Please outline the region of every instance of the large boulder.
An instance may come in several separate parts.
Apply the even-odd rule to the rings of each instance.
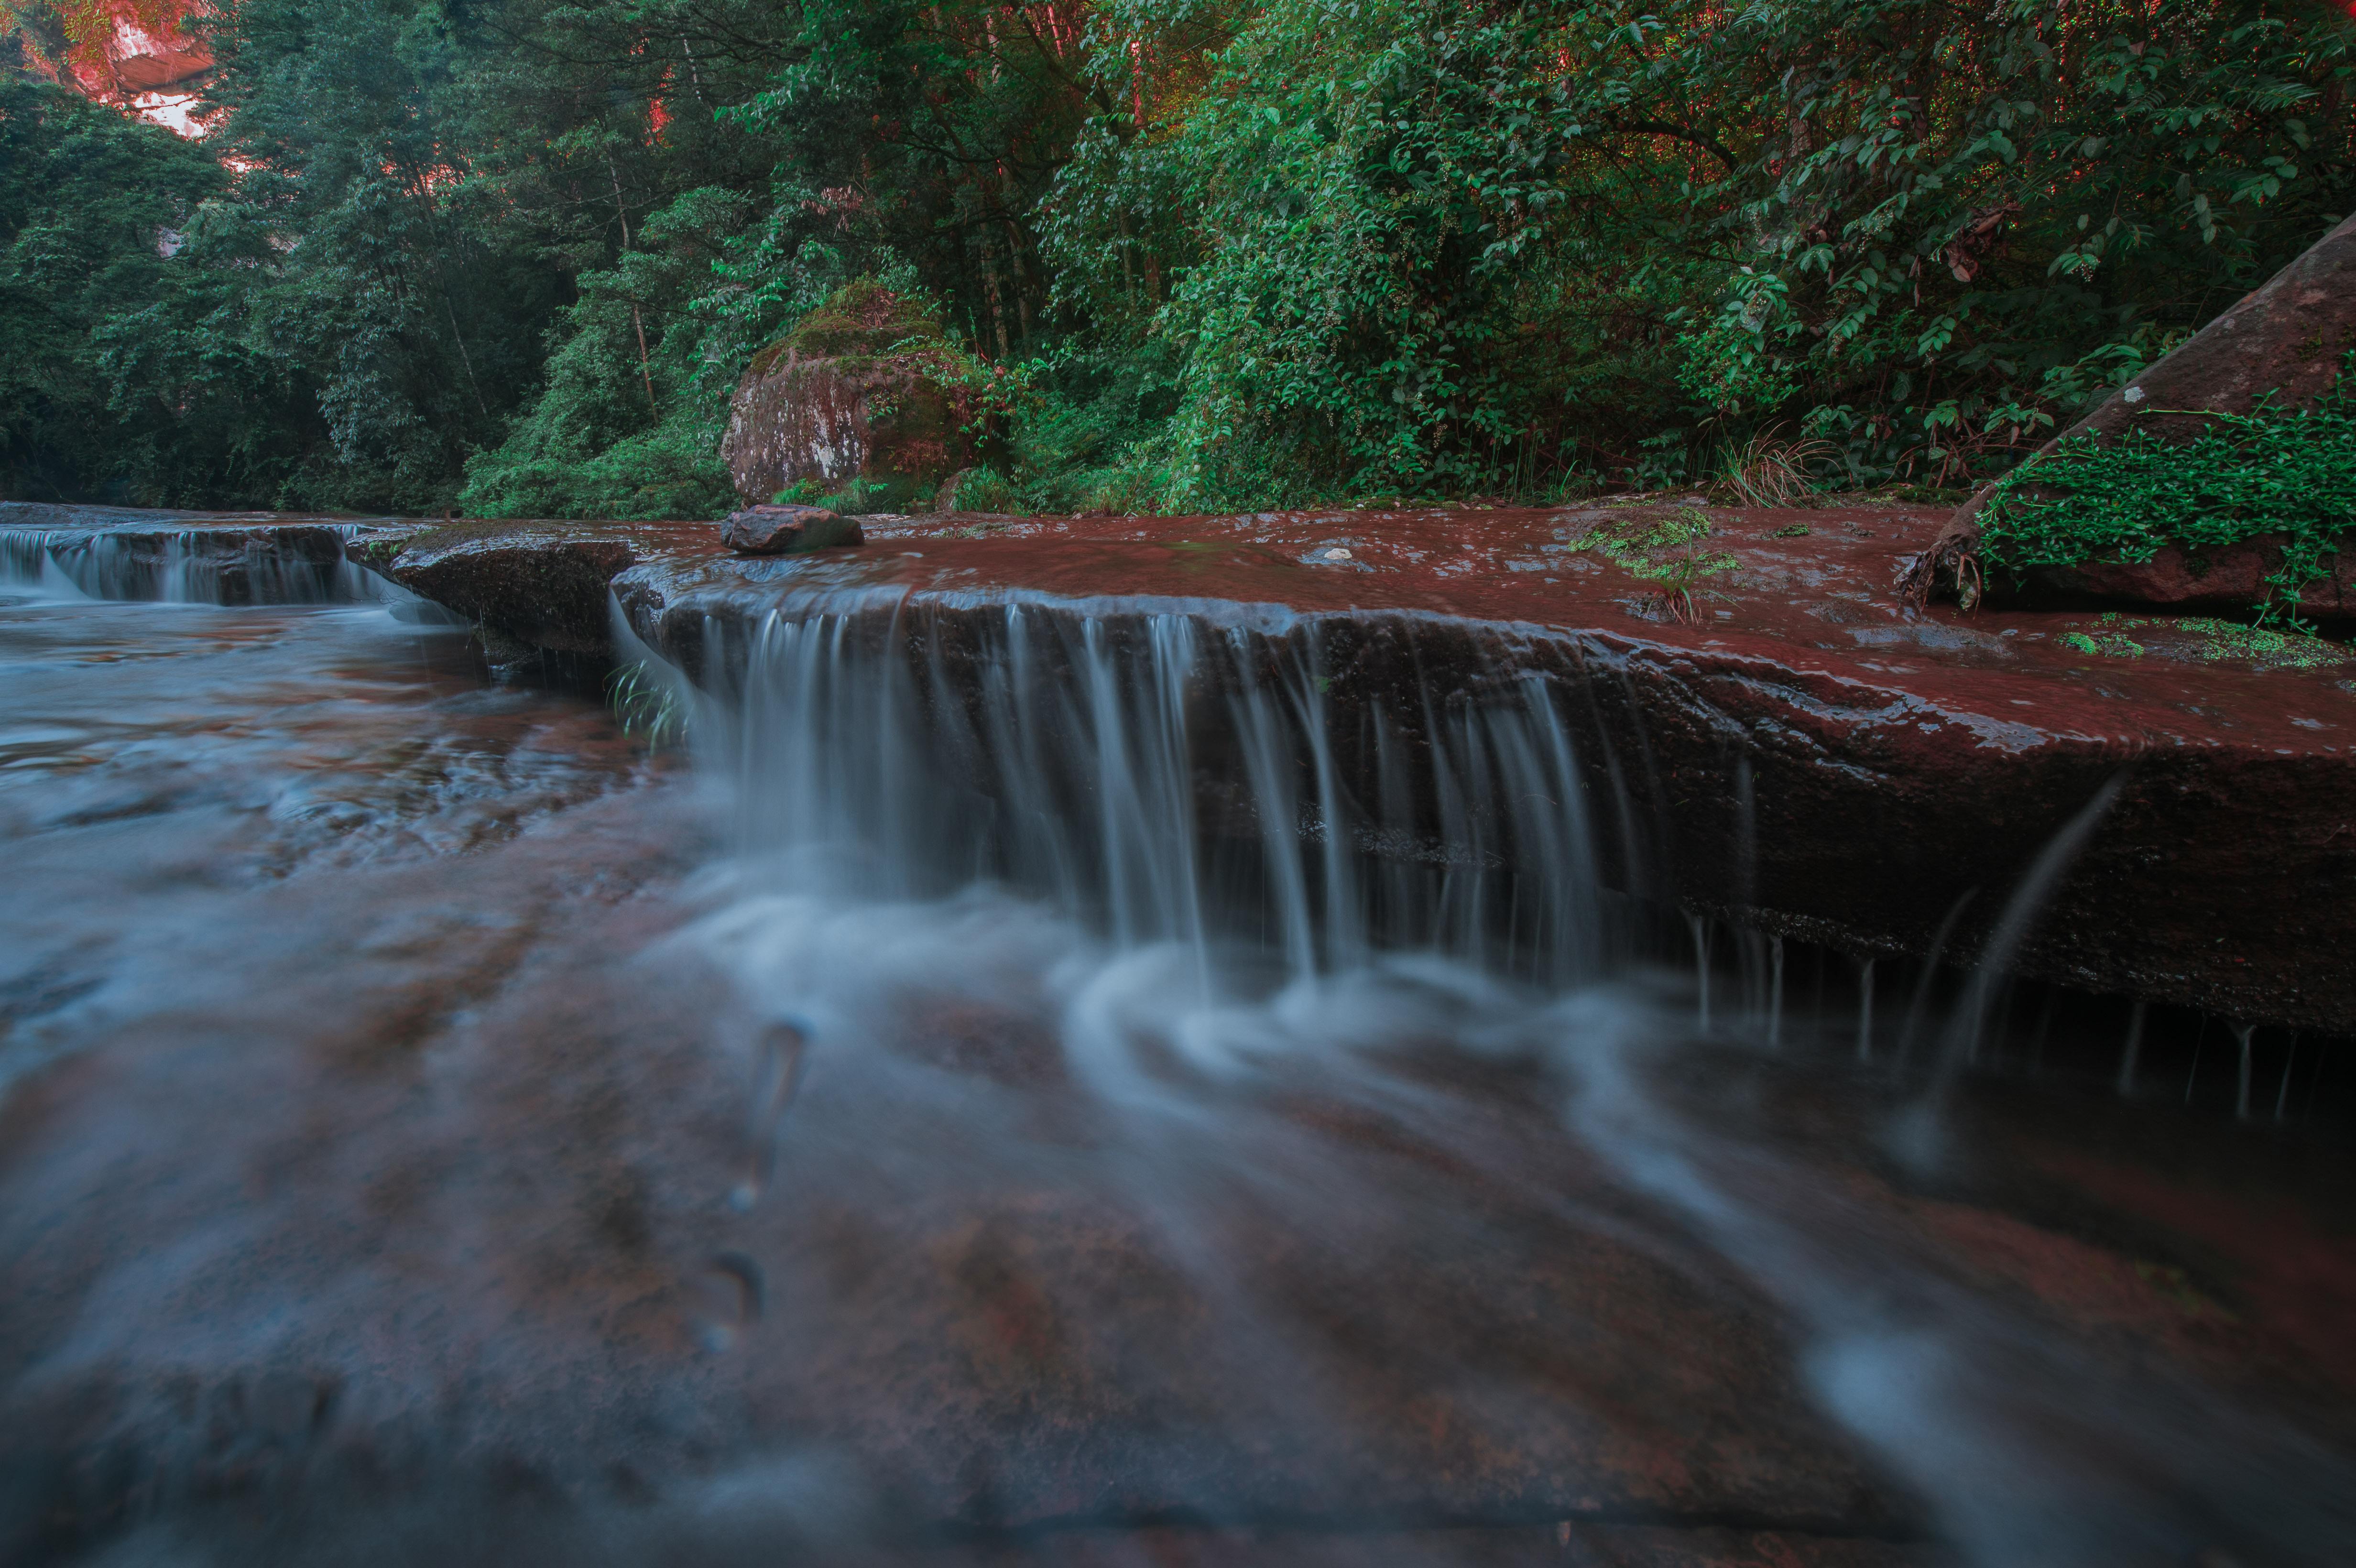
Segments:
[[[757,505],[805,481],[832,492],[862,480],[881,487],[895,505],[928,496],[973,460],[968,428],[973,403],[964,385],[965,356],[943,337],[939,324],[903,299],[870,283],[847,285],[788,335],[756,355],[735,393],[722,452],[740,496]]]
[[[2212,429],[2212,415],[2248,415],[2271,395],[2274,408],[2286,411],[2309,407],[2336,385],[2348,354],[2356,351],[2356,218],[2350,218],[2265,283],[2116,391],[2031,456],[2031,465],[2050,460],[2066,443],[2087,440],[2108,445],[2136,432],[2166,442],[2188,442]],[[2248,611],[2267,601],[2267,577],[2281,565],[2284,539],[2261,535],[2220,549],[2162,549],[2147,560],[2092,560],[2065,566],[2034,566],[2014,581],[1987,588],[2024,603],[2117,603],[2176,610]],[[1912,561],[1903,581],[1918,600],[1938,592],[1976,592],[1977,579],[1970,564],[1982,535],[1980,517],[1997,487],[1984,485],[1961,507],[1933,546]],[[2305,608],[2338,617],[2356,607],[2355,567],[2343,556],[2325,580],[2307,591]],[[2036,496],[2032,468],[2017,482]]]
[[[2136,428],[2179,438],[2196,435],[2207,427],[2206,413],[2248,414],[2270,392],[2284,409],[2308,405],[2335,383],[2343,357],[2356,347],[2356,218],[2348,219],[2266,283],[2108,398],[2043,451],[2051,453],[2062,439],[2084,434],[2113,439]]]

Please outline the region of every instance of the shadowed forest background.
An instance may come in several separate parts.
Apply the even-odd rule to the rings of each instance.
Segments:
[[[714,516],[734,503],[716,449],[731,391],[755,355],[851,283],[881,283],[968,389],[988,464],[959,488],[960,505],[997,510],[1182,510],[1433,496],[1552,498],[1610,485],[1712,485],[1759,500],[1805,488],[1953,487],[2002,470],[2356,209],[2356,20],[2326,0],[2005,0],[1972,6],[1909,0],[1511,5],[1442,0],[1069,0],[1024,5],[885,0],[268,0],[27,3],[0,12],[0,495],[156,505],[626,517]],[[187,139],[70,87],[75,56],[123,18],[207,42],[203,139]]]

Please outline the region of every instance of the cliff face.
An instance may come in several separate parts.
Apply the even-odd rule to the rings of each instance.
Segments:
[[[208,42],[187,26],[194,8],[187,0],[109,0],[106,4],[67,11],[28,8],[16,13],[14,27],[22,60],[28,68],[94,100],[112,102],[185,135],[203,135],[204,126],[193,112],[193,98],[215,61]]]

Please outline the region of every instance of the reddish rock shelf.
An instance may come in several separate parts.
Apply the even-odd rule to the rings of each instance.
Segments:
[[[2356,665],[2336,643],[2254,639],[2237,628],[2064,613],[1913,611],[1890,586],[1901,560],[1937,533],[1943,514],[1925,507],[1713,511],[1709,546],[1740,566],[1701,581],[1693,625],[1665,618],[1657,589],[1573,544],[1618,508],[1290,513],[1226,517],[871,519],[865,549],[762,561],[719,557],[695,530],[646,529],[642,562],[617,583],[642,631],[687,657],[707,615],[747,615],[785,592],[895,589],[906,603],[977,613],[1006,596],[1047,596],[1109,614],[1179,609],[1352,643],[1360,667],[1383,629],[1409,642],[1418,674],[1493,681],[1500,668],[1542,667],[1582,687],[1590,759],[1608,752],[1646,779],[1666,880],[1641,890],[1866,953],[1927,950],[1947,912],[1976,888],[1947,951],[1969,957],[2039,850],[2115,776],[2121,791],[2022,951],[2022,968],[2052,980],[2193,1005],[2237,1018],[2340,1032],[2356,1018],[2356,970],[2340,960],[2356,856],[2346,805],[2356,779]],[[1756,819],[1747,833],[1738,807],[1746,772]]]
[[[1696,624],[1666,620],[1655,586],[1571,544],[1622,508],[1598,505],[1547,510],[1342,511],[1167,518],[871,517],[864,549],[749,560],[723,553],[711,523],[434,523],[341,520],[354,558],[509,636],[577,653],[600,645],[609,578],[644,635],[693,665],[708,618],[740,619],[828,588],[947,616],[988,616],[1016,596],[1115,618],[1176,610],[1328,645],[1344,694],[1377,700],[1402,672],[1475,688],[1517,669],[1542,669],[1584,699],[1570,705],[1590,765],[1616,764],[1655,837],[1649,869],[1621,868],[1641,892],[1868,953],[1926,953],[1947,913],[1970,893],[1947,953],[1970,957],[2040,848],[2115,777],[2120,792],[2021,950],[2020,967],[2046,979],[2200,1007],[2232,1018],[2340,1033],[2356,1019],[2356,966],[2344,962],[2355,891],[2356,663],[2336,644],[2300,640],[2268,648],[2229,627],[2066,613],[1911,610],[1890,587],[1899,562],[1939,530],[1932,507],[1858,507],[1786,511],[1711,509],[1708,546],[1740,563],[1697,584]],[[0,531],[29,524],[149,540],[219,538],[245,551],[260,519],[5,507]],[[275,519],[303,539],[327,519]]]

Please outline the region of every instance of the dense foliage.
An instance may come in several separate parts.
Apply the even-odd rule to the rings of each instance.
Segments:
[[[728,504],[715,448],[729,391],[753,356],[850,281],[875,278],[936,313],[975,359],[995,461],[960,491],[968,504],[1065,508],[1234,506],[1389,495],[1566,493],[1606,484],[1726,484],[1745,494],[1895,482],[1949,486],[2001,469],[2356,208],[2356,24],[2328,0],[1773,0],[1522,5],[1472,0],[220,0],[188,18],[215,51],[212,135],[192,145],[37,79],[109,8],[19,0],[0,97],[0,302],[18,351],[0,371],[0,484],[11,494],[509,513],[705,514]]]

